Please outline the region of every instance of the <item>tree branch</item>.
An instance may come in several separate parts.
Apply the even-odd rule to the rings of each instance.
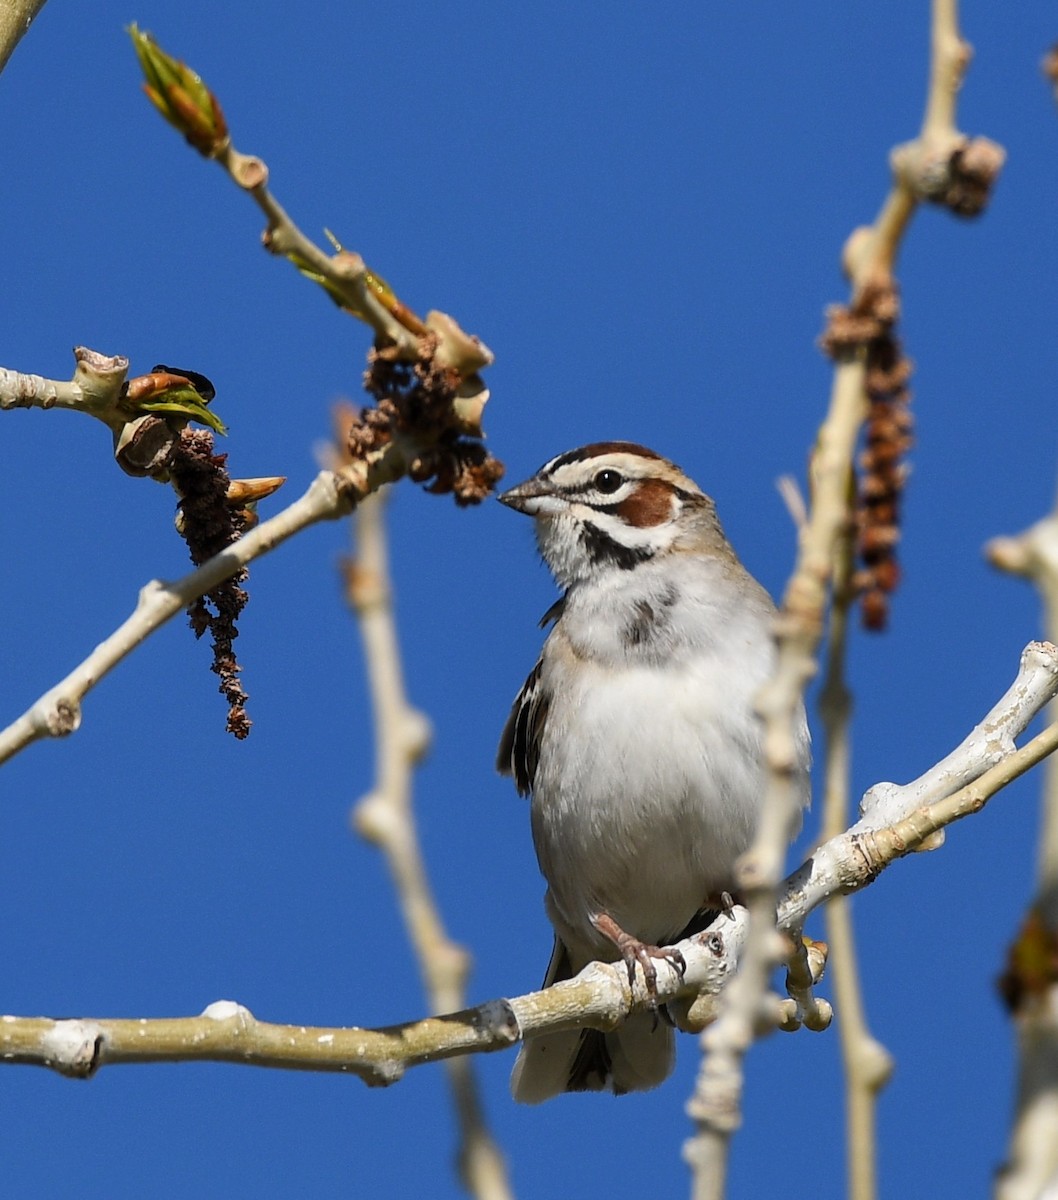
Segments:
[[[479,379],[464,380],[470,391],[453,386],[454,367],[437,368],[438,345],[432,334],[420,346],[421,355],[404,395],[398,380],[358,425],[356,446],[334,471],[323,471],[301,498],[175,583],[154,580],[142,589],[135,612],[71,673],[0,734],[0,764],[39,738],[65,736],[80,727],[82,699],[93,686],[148,636],[192,602],[309,525],[350,512],[362,498],[408,473],[421,482],[433,478],[432,492],[453,492],[459,504],[477,503],[487,494],[504,468],[482,448],[480,420],[488,393]],[[38,403],[47,408],[62,395],[68,407],[84,408],[110,425],[117,439],[125,434],[129,413],[115,416],[123,396],[128,360],[78,348],[78,366],[70,385],[5,370],[0,376],[0,406]],[[182,415],[175,418],[181,427],[187,422]]]
[[[359,620],[371,688],[376,736],[376,784],[355,806],[351,819],[359,833],[379,848],[386,858],[411,942],[422,971],[431,1011],[438,1014],[463,1008],[471,955],[448,937],[427,874],[419,841],[412,801],[413,771],[429,749],[430,727],[427,718],[409,704],[404,687],[389,571],[383,506],[388,494],[382,491],[363,500],[355,515],[356,556],[344,564],[346,595]],[[460,1133],[458,1160],[461,1179],[468,1192],[479,1200],[510,1200],[512,1195],[503,1156],[487,1127],[472,1062],[465,1057],[445,1061]],[[339,442],[346,443],[339,414]]]
[[[1048,754],[1053,726],[1019,751],[1014,741],[1058,692],[1058,647],[1046,642],[1032,642],[1022,654],[1018,676],[1002,698],[953,752],[912,782],[902,786],[882,782],[870,788],[861,801],[862,818],[848,830],[818,847],[805,864],[787,879],[779,905],[780,926],[797,927],[814,908],[834,895],[855,891],[872,881],[880,870],[913,849],[939,847],[943,839],[935,836],[942,828],[978,807],[986,799]]]
[[[471,1009],[376,1030],[276,1025],[258,1021],[247,1009],[231,1001],[215,1001],[201,1016],[158,1020],[112,1019],[61,1020],[0,1016],[0,1063],[46,1066],[68,1076],[88,1078],[103,1065],[168,1061],[222,1061],[251,1066],[341,1072],[356,1075],[372,1086],[398,1082],[407,1067],[470,1053],[505,1049],[522,1037],[590,1026],[613,1029],[633,1010],[646,1010],[653,1002],[640,981],[630,996],[627,971],[621,965],[594,963],[572,980],[510,1000],[498,999]],[[681,944],[688,965],[683,981],[674,967],[658,964],[658,998],[664,1000],[700,990],[718,992],[734,968],[741,937],[737,922],[730,932],[701,934]]]
[[[744,909],[718,917],[710,929],[678,944],[687,966],[683,977],[671,963],[658,960],[656,994],[649,993],[639,972],[632,990],[623,964],[592,963],[571,980],[517,998],[495,1000],[474,1008],[377,1030],[273,1025],[260,1022],[235,1002],[217,1001],[202,1016],[161,1020],[111,1019],[58,1020],[13,1016],[0,1017],[0,1063],[41,1065],[71,1076],[88,1077],[104,1064],[205,1060],[284,1068],[347,1072],[377,1086],[396,1082],[408,1067],[439,1059],[506,1048],[519,1039],[587,1026],[604,1030],[616,1028],[629,1014],[680,998],[720,995],[730,981],[746,945],[749,917]],[[818,848],[807,862],[784,882],[779,895],[779,929],[800,929],[808,912],[833,896],[865,888],[889,865],[927,842],[939,829],[983,807],[990,797],[1058,746],[1058,725],[1053,725],[1019,751],[1011,741],[1058,692],[1058,647],[1034,642],[1024,652],[1018,677],[998,705],[944,762],[907,786],[870,789],[877,799],[869,816]],[[772,1027],[784,1018],[776,1005],[770,1015]],[[877,823],[883,810],[889,824]]]
[[[795,778],[796,740],[805,687],[816,671],[816,656],[825,625],[828,588],[839,545],[850,519],[849,497],[855,447],[867,412],[866,370],[868,345],[885,313],[891,326],[895,300],[891,273],[900,241],[920,198],[942,199],[934,188],[939,142],[946,170],[943,200],[955,207],[953,176],[957,173],[956,150],[966,146],[954,130],[955,97],[968,56],[958,33],[956,0],[934,0],[931,79],[922,131],[917,141],[893,153],[893,185],[873,228],[857,231],[846,245],[845,262],[854,294],[847,314],[860,321],[858,332],[840,339],[829,333],[836,364],[830,408],[820,429],[811,465],[811,511],[799,534],[798,555],[776,626],[777,660],[775,675],[758,696],[769,781],[755,842],[739,865],[738,883],[749,905],[751,933],[739,975],[723,999],[720,1019],[701,1036],[704,1059],[688,1109],[697,1130],[684,1149],[694,1172],[694,1200],[718,1200],[724,1195],[729,1141],[740,1120],[743,1058],[767,1007],[769,975],[781,952],[776,926],[777,885],[785,852],[796,822],[799,799]]]
[[[128,29],[146,81],[145,92],[167,122],[178,130],[199,154],[218,163],[238,187],[249,194],[267,218],[262,242],[269,252],[287,258],[300,273],[319,285],[340,308],[373,327],[378,341],[392,357],[411,364],[419,359],[421,338],[430,334],[437,339],[437,360],[440,366],[457,372],[464,382],[464,401],[479,412],[487,393],[476,373],[493,361],[492,353],[478,338],[466,334],[452,317],[435,311],[420,319],[379,275],[369,269],[359,254],[341,248],[334,237],[328,234],[336,253],[328,255],[302,232],[268,188],[269,169],[261,158],[239,152],[234,147],[219,100],[192,69],[163,50],[151,36],[134,25]]]
[[[816,656],[825,624],[828,585],[850,517],[848,500],[854,451],[867,410],[866,376],[869,344],[877,329],[891,326],[896,310],[892,271],[900,241],[920,199],[940,200],[959,212],[971,212],[963,161],[971,145],[955,130],[955,97],[970,53],[958,33],[956,0],[934,0],[930,86],[920,138],[893,153],[894,183],[873,227],[855,232],[846,246],[845,264],[854,288],[849,310],[839,310],[847,325],[839,336],[834,327],[827,335],[836,364],[830,408],[819,435],[811,466],[813,502],[810,515],[800,530],[797,562],[786,591],[776,631],[778,652],[775,676],[757,699],[765,730],[765,753],[770,779],[757,837],[740,865],[739,882],[749,904],[751,934],[739,976],[724,998],[719,1021],[702,1036],[704,1060],[688,1110],[697,1128],[684,1150],[695,1174],[695,1200],[716,1200],[724,1194],[729,1141],[740,1120],[743,1057],[766,1010],[768,979],[780,951],[775,922],[776,886],[786,845],[795,820],[798,797],[794,779],[797,728],[805,687],[816,670]],[[974,162],[977,212],[1003,159],[997,146],[978,144]]]
[[[314,524],[346,514],[358,499],[400,476],[407,467],[403,455],[393,442],[367,462],[356,462],[338,472],[322,471],[299,499],[192,572],[174,582],[152,581],[142,589],[134,612],[73,671],[47,692],[0,734],[0,764],[40,738],[66,736],[80,727],[82,700],[91,689],[143,641],[193,601],[302,530]]]
[[[44,6],[45,0],[0,0],[0,73],[3,70],[20,40],[27,33],[32,22]]]
[[[873,1037],[868,1026],[858,968],[855,937],[849,899],[838,894],[827,904],[825,914],[828,944],[831,954],[831,981],[840,1018],[838,1025],[846,1087],[846,1166],[850,1200],[873,1200],[877,1194],[877,1097],[892,1075],[893,1063],[888,1051]],[[841,541],[834,576],[831,619],[826,656],[826,672],[818,703],[825,733],[822,835],[824,841],[839,836],[849,823],[852,697],[845,679],[845,657],[853,589],[852,528]]]
[[[1001,986],[1011,1013],[1018,1041],[1017,1092],[1007,1161],[996,1176],[995,1200],[1036,1200],[1058,1184],[1058,1110],[1053,1099],[1058,1075],[1058,807],[1058,759],[1052,758],[1046,765],[1042,793],[1042,814],[1036,894],[1010,952],[1010,963]],[[1058,502],[1050,514],[1018,536],[993,539],[986,547],[986,556],[995,567],[1030,580],[1037,587],[1044,605],[1044,626],[1049,638],[1058,638]],[[1058,722],[1058,704],[1051,703],[1050,720]]]

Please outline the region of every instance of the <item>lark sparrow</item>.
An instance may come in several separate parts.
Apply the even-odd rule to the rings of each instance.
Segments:
[[[499,496],[502,503],[534,517],[539,550],[564,593],[541,623],[554,622],[537,663],[515,701],[499,746],[498,767],[513,776],[520,794],[531,793],[531,827],[540,869],[548,884],[546,907],[557,936],[544,986],[573,975],[594,959],[640,964],[649,987],[655,974],[651,958],[680,956],[660,948],[684,936],[711,900],[734,886],[734,864],[754,835],[764,788],[760,729],[752,701],[773,668],[772,600],[742,566],[721,529],[712,500],[672,463],[636,443],[602,441],[552,458],[534,477]],[[516,1099],[533,1104],[565,1090],[643,1091],[662,1083],[674,1066],[673,1030],[648,1013],[634,1016],[612,1033],[581,1029],[527,1040],[510,1081]],[[802,720],[799,780],[804,803],[808,800],[808,732]]]

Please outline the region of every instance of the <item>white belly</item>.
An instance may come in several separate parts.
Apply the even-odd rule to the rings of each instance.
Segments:
[[[542,739],[532,802],[533,833],[541,869],[549,885],[549,909],[560,935],[574,953],[614,957],[613,949],[590,925],[590,916],[606,912],[630,935],[659,944],[679,933],[709,896],[731,886],[734,860],[748,847],[754,832],[763,789],[758,726],[750,705],[759,681],[723,671],[707,655],[682,668],[642,666],[596,668],[582,661],[574,688],[568,676],[553,692]]]

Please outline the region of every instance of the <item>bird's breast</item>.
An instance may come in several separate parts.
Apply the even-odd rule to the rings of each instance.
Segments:
[[[568,655],[544,656],[543,679],[552,700],[542,737],[532,803],[533,832],[540,865],[551,889],[552,905],[567,924],[568,932],[600,949],[590,923],[591,914],[606,911],[628,932],[648,942],[674,936],[693,916],[707,894],[730,886],[733,864],[752,839],[762,792],[759,728],[751,707],[759,669],[732,673],[733,665],[699,652],[680,665],[580,666],[570,672]]]

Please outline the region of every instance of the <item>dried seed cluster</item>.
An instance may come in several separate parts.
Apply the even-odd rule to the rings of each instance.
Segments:
[[[893,330],[899,314],[899,298],[894,285],[865,287],[851,308],[836,306],[828,312],[828,327],[822,339],[823,350],[838,360],[863,346],[866,353],[866,388],[869,404],[864,447],[859,459],[855,520],[857,566],[852,583],[860,601],[863,624],[868,630],[881,631],[887,626],[891,596],[901,580],[897,552],[900,535],[901,498],[908,474],[905,458],[913,443],[913,418],[909,408],[911,395],[908,385],[912,369]]]
[[[225,466],[227,454],[213,454],[213,436],[209,431],[185,429],[181,434],[170,467],[171,479],[180,496],[178,526],[189,548],[192,561],[200,565],[236,541],[248,526],[244,515],[230,506],[227,497],[230,480]],[[248,697],[239,680],[240,669],[234,650],[234,641],[238,634],[236,622],[249,596],[241,586],[249,573],[243,569],[194,602],[188,611],[191,626],[197,638],[210,631],[213,650],[212,670],[220,679],[219,689],[226,697],[228,704],[227,730],[239,739],[247,737],[252,724],[245,708]]]
[[[372,349],[364,379],[365,390],[375,399],[375,405],[365,409],[351,422],[347,450],[352,460],[361,460],[389,444],[397,436],[407,436],[420,449],[408,466],[408,475],[432,493],[451,493],[460,507],[482,502],[503,475],[503,465],[489,453],[481,441],[460,429],[453,404],[461,381],[458,372],[437,364],[437,336],[429,333],[420,339],[420,354],[414,365],[396,361],[383,349]]]

